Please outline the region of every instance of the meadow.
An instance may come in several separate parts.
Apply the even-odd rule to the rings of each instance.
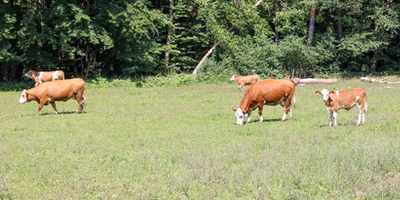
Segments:
[[[279,122],[284,112],[280,106],[264,106],[264,121],[259,124],[257,112],[253,114],[251,123],[241,126],[235,125],[236,118],[231,108],[239,106],[244,93],[239,91],[236,83],[203,84],[146,88],[128,87],[102,89],[87,86],[87,103],[82,114],[74,114],[78,106],[76,101],[58,102],[57,107],[60,114],[55,115],[52,106],[43,107],[40,116],[35,116],[38,106],[36,102],[19,105],[20,92],[0,92],[0,199],[240,199],[400,199],[400,126],[399,85],[372,84],[355,80],[341,80],[335,84],[312,84],[296,87],[297,105],[293,112],[294,118]],[[329,117],[320,96],[313,92],[325,88],[332,90],[343,90],[358,87],[366,88],[368,107],[365,126],[357,126],[357,108],[338,111],[338,127],[328,127]]]

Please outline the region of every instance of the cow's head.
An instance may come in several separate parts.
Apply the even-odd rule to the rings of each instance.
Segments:
[[[32,75],[34,71],[31,70],[29,71],[24,75],[27,77],[32,79]]]
[[[335,92],[333,91],[329,91],[326,89],[321,90],[323,91],[315,91],[316,94],[320,94],[324,102],[328,101],[330,95],[331,95]]]
[[[231,81],[235,81],[235,79],[237,76],[238,75],[233,75],[230,80]]]
[[[27,95],[26,90],[23,90],[21,94],[21,96],[19,102],[21,104],[29,102],[28,101],[28,93]]]
[[[245,119],[245,114],[247,114],[243,112],[241,108],[232,108],[233,111],[235,111],[235,116],[236,114],[237,120],[236,125],[243,125],[243,123]]]

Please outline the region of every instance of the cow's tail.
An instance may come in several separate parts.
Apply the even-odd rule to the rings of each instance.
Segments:
[[[296,108],[296,101],[295,94],[293,94],[293,108]]]
[[[83,105],[85,105],[87,101],[86,94],[86,83],[84,87],[84,92]]]
[[[367,100],[365,98],[364,107],[364,112],[367,112],[368,108],[367,104]]]
[[[367,103],[367,96],[365,90],[364,91],[364,112],[367,112],[368,108]]]

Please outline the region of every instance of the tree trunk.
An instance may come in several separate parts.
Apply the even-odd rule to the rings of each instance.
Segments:
[[[220,41],[218,41],[206,54],[198,64],[194,70],[192,74],[192,75],[196,75],[198,71],[201,66],[212,52],[213,52],[220,43]],[[235,26],[233,26],[229,28],[228,32],[232,31]]]
[[[7,64],[9,63],[4,63],[3,66],[2,75],[2,79],[0,80],[5,81],[7,81],[9,77],[10,69],[9,65]]]
[[[331,83],[336,83],[337,81],[337,79],[336,78],[328,79],[302,79],[294,78],[295,83],[298,82],[298,84],[316,83],[322,83],[326,84]]]
[[[309,27],[309,35],[308,33],[309,39],[309,43],[308,45],[310,48],[312,40],[313,36],[314,29],[315,19],[315,14],[316,6],[314,5],[312,5],[311,12]]]
[[[17,77],[16,76],[16,74],[18,66],[15,64],[11,67],[11,71],[10,76],[13,78]]]
[[[259,0],[252,8],[247,11],[248,12],[249,12],[253,9],[257,7],[257,6],[263,2],[263,0]]]
[[[217,42],[206,54],[198,64],[194,70],[192,74],[192,75],[196,75],[200,67],[205,61],[209,55],[213,52],[220,43],[221,42]]]
[[[376,72],[376,66],[379,50],[380,49],[376,49],[374,52],[374,53],[372,61],[372,65],[370,67],[370,72]]]
[[[170,0],[169,16],[169,20],[171,24],[168,28],[167,41],[166,45],[169,47],[171,43],[172,39],[171,38],[172,31],[173,17],[173,12],[174,0]],[[165,60],[166,66],[168,66],[170,58],[170,52],[168,49],[165,53]]]

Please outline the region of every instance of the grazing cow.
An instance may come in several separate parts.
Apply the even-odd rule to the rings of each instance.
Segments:
[[[250,85],[254,83],[259,81],[259,77],[258,75],[254,75],[244,76],[233,75],[230,80],[232,81],[236,81],[239,85],[239,89],[243,91],[243,86],[246,85]]]
[[[328,91],[326,88],[321,91],[315,91],[316,94],[320,94],[325,104],[330,116],[330,121],[329,125],[332,126],[332,117],[334,121],[333,126],[337,125],[336,119],[338,110],[343,108],[348,111],[357,104],[359,114],[358,119],[357,126],[360,125],[362,119],[362,126],[365,122],[365,111],[367,111],[367,98],[365,90],[362,88],[356,88],[358,89],[353,89],[341,91]]]
[[[48,105],[50,103],[54,109],[56,114],[59,114],[56,108],[55,101],[67,101],[72,98],[76,99],[79,105],[76,113],[83,112],[83,107],[86,101],[86,96],[85,81],[80,78],[61,80],[46,82],[28,90],[23,90],[19,102],[20,104],[25,103],[32,101],[36,101],[40,104],[36,115],[39,115],[40,111],[44,105]]]
[[[249,123],[251,115],[252,110],[259,109],[259,116],[260,114],[259,122],[263,122],[262,111],[264,105],[274,106],[280,104],[284,109],[284,113],[283,117],[281,121],[285,121],[288,111],[290,111],[290,118],[293,118],[292,111],[292,107],[291,100],[295,93],[295,84],[293,80],[289,79],[277,80],[272,79],[268,79],[257,82],[253,84],[248,87],[242,100],[240,104],[239,108],[232,108],[237,118],[237,125],[242,125],[245,120],[246,115],[248,112],[248,118],[246,123]]]
[[[36,82],[35,86],[36,86],[44,82],[52,81],[57,80],[64,80],[64,72],[61,70],[52,71],[46,72],[38,72],[31,70],[24,75],[32,79]]]

